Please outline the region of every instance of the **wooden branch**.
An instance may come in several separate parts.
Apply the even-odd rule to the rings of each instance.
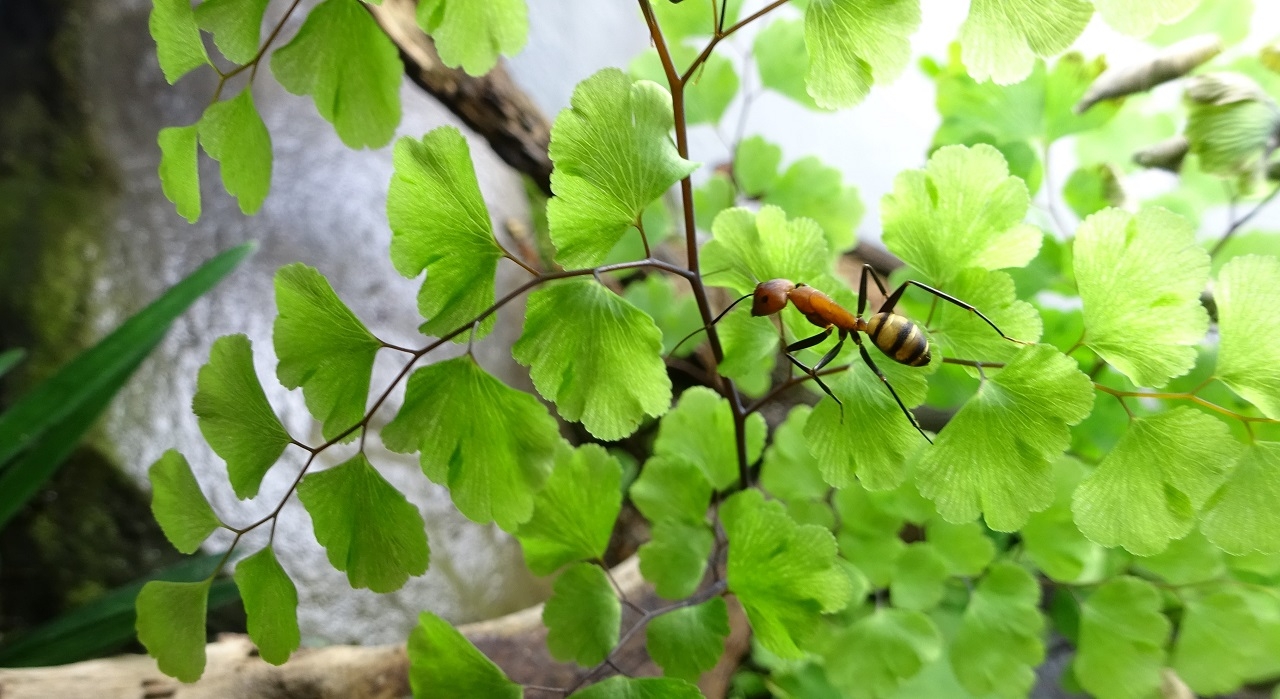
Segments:
[[[333,646],[298,650],[284,666],[273,666],[262,660],[246,635],[227,635],[206,647],[208,662],[202,679],[187,685],[160,673],[153,659],[140,655],[128,655],[55,667],[0,670],[0,696],[4,699],[47,699],[53,697],[93,697],[97,699],[223,699],[229,697],[253,697],[261,699],[396,699],[409,696],[409,666],[404,644],[371,647]],[[542,604],[496,619],[463,626],[459,630],[516,682],[567,688],[587,671],[575,665],[553,661],[546,648],[546,629],[541,622]],[[726,652],[716,668],[702,676],[699,686],[707,697],[724,697],[731,675],[749,649],[749,633],[743,609],[730,597],[731,636],[726,640]],[[636,556],[611,571],[628,600],[649,610],[667,605],[641,577]],[[637,633],[616,658],[619,666],[636,676],[654,676],[662,673],[645,655],[643,633]],[[624,609],[624,631],[637,615]]]
[[[449,68],[442,63],[432,41],[416,23],[416,0],[385,0],[379,5],[363,4],[400,50],[408,77],[457,115],[466,125],[485,138],[498,156],[516,170],[529,176],[549,196],[552,165],[548,154],[550,123],[528,96],[514,84],[501,64],[484,76],[473,77],[458,69]]]

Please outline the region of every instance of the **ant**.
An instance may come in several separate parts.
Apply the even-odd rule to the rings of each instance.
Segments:
[[[786,345],[784,354],[794,365],[814,379],[818,386],[840,406],[842,421],[844,408],[843,403],[818,376],[818,372],[838,356],[846,340],[851,338],[858,347],[862,360],[878,376],[912,424],[928,442],[932,442],[902,401],[884,374],[876,365],[861,340],[862,332],[883,353],[895,362],[914,367],[926,366],[931,360],[931,343],[916,323],[893,310],[908,287],[914,285],[946,301],[975,314],[989,325],[1004,339],[1021,344],[1025,342],[1008,337],[992,321],[970,304],[915,280],[906,280],[890,294],[870,265],[864,265],[860,279],[857,312],[851,313],[825,294],[813,287],[781,278],[759,283],[753,292],[736,300],[712,321],[712,326],[741,301],[752,298],[751,315],[764,316],[780,313],[790,302],[814,325],[823,329],[819,333]],[[791,354],[818,345],[838,331],[838,342],[811,368]],[[867,282],[869,277],[886,299],[877,312],[864,321],[863,316],[868,301]]]

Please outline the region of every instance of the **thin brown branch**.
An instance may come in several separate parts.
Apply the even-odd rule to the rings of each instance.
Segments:
[[[1211,248],[1209,253],[1211,257],[1217,254],[1225,245],[1232,236],[1243,226],[1253,218],[1266,206],[1280,194],[1280,184],[1278,184],[1261,202],[1239,219],[1232,221],[1219,241]]]

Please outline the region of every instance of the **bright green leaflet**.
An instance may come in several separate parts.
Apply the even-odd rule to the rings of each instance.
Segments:
[[[1274,419],[1280,418],[1280,335],[1280,315],[1275,312],[1280,306],[1280,260],[1269,256],[1246,255],[1232,260],[1223,266],[1214,289],[1214,298],[1217,305],[1220,340],[1216,375],[1237,394],[1255,404],[1267,416]]]
[[[1184,537],[1193,527],[1196,514],[1225,479],[1227,473],[1239,454],[1239,446],[1221,420],[1188,407],[1180,407],[1152,416],[1133,420],[1119,443],[1077,489],[1073,499],[1074,518],[1082,533],[1103,546],[1120,546],[1137,555],[1152,555],[1164,550],[1170,541]]]
[[[648,460],[630,489],[630,498],[639,511],[652,523],[669,520],[692,524],[705,524],[712,489],[701,468],[696,464],[679,456],[655,455]]]
[[[666,599],[677,600],[685,598],[693,594],[702,580],[714,542],[713,534],[705,523],[690,523],[679,520],[668,519],[654,521],[649,540],[639,548],[640,569],[644,578],[653,583],[657,594]]]
[[[326,0],[312,10],[293,39],[272,54],[271,69],[276,78],[290,93],[311,96],[320,115],[332,124],[343,143],[351,148],[380,147],[389,142],[401,117],[399,90],[404,71],[396,47],[358,0]]]
[[[664,675],[696,682],[701,674],[713,668],[724,651],[724,642],[730,631],[727,606],[723,598],[717,597],[700,604],[671,611],[654,618],[646,627],[646,648],[651,658],[663,669]]]
[[[565,570],[556,581],[553,593],[544,606],[542,619],[547,629],[547,646],[552,656],[561,661],[572,661],[587,668],[604,660],[619,639],[621,616],[621,604],[603,568],[587,563],[577,563]]]
[[[195,14],[189,0],[153,0],[153,7],[149,19],[149,31],[156,44],[158,60],[167,82],[173,84],[185,74],[199,67],[210,64],[196,21]]]
[[[1226,589],[1193,599],[1186,604],[1172,652],[1171,665],[1183,681],[1200,696],[1213,696],[1231,693],[1240,688],[1247,676],[1247,671],[1261,639],[1259,623],[1243,597],[1234,590]]]
[[[668,41],[674,43],[679,40],[697,37],[709,37],[713,34],[712,11],[708,4],[703,2],[681,3],[659,2],[652,4],[654,12]],[[743,0],[729,0],[724,3],[726,10],[723,21],[724,27],[727,28],[737,21]]]
[[[1280,553],[1280,510],[1275,506],[1280,500],[1280,442],[1258,442],[1245,448],[1227,483],[1210,499],[1202,525],[1205,536],[1217,546],[1228,553],[1240,555],[1255,551],[1263,553]]]
[[[670,678],[633,678],[614,676],[570,695],[570,699],[702,699],[703,695],[696,686],[683,680]]]
[[[926,611],[936,606],[942,599],[945,590],[944,586],[949,575],[948,564],[931,543],[918,542],[909,545],[896,557],[889,585],[892,602],[895,608]]]
[[[1171,542],[1167,548],[1159,554],[1134,560],[1134,566],[1144,572],[1153,574],[1172,585],[1187,585],[1218,580],[1225,576],[1227,572],[1225,557],[1222,550],[1209,541],[1199,529],[1194,529],[1184,538]]]
[[[245,334],[220,337],[211,348],[209,362],[200,369],[192,409],[197,418],[202,435],[214,451],[227,462],[229,481],[240,499],[255,497],[267,471],[279,458],[292,440],[268,402],[254,369],[251,343]]]
[[[973,594],[949,651],[952,668],[961,684],[976,696],[994,695],[1011,699],[1026,697],[1036,680],[1035,668],[1043,661],[1045,653],[1043,637],[1044,619],[1038,608],[1041,592],[1037,581],[1029,572],[1013,563],[1002,562],[995,565],[982,580]]]
[[[562,111],[553,124],[549,153],[555,166],[550,183],[555,196],[548,203],[547,212],[551,238],[557,249],[556,260],[566,267],[598,265],[623,235],[633,226],[646,206],[698,166],[680,157],[668,134],[674,122],[669,94],[657,84],[646,81],[634,82],[620,70],[609,68],[597,73],[575,87],[570,108]]]
[[[949,573],[953,575],[980,576],[995,557],[996,551],[994,542],[986,534],[981,524],[974,522],[956,524],[940,520],[935,520],[928,523],[926,530],[926,539],[946,563]]]
[[[733,495],[722,503],[720,514],[729,544],[727,569],[729,590],[738,596],[759,642],[768,650],[784,658],[799,658],[803,652],[798,644],[819,619],[819,614],[837,611],[849,604],[853,583],[836,562],[836,544],[830,532],[816,525],[797,525],[786,516],[782,504],[776,501],[766,502],[759,490],[746,490]]]
[[[667,275],[650,275],[640,282],[627,285],[623,295],[624,299],[652,317],[662,333],[664,356],[675,350],[675,344],[703,325],[694,295],[686,293],[678,293],[674,282]],[[687,356],[697,348],[698,340],[691,338],[676,351],[676,356]]]
[[[807,90],[805,79],[811,69],[808,49],[805,43],[805,26],[800,20],[779,19],[770,23],[757,35],[753,45],[752,53],[758,68],[762,86],[771,89],[810,109],[821,109]]]
[[[394,147],[394,171],[387,197],[387,213],[392,232],[390,257],[398,272],[411,279],[426,270],[427,275],[418,297],[419,312],[428,320],[419,327],[422,334],[440,336],[469,325],[495,302],[494,282],[498,261],[504,254],[494,237],[489,214],[482,198],[465,137],[455,127],[440,127],[426,134],[421,141],[402,137]],[[491,314],[479,324],[478,339],[492,330],[496,315]],[[472,340],[471,333],[462,333],[454,341]]]
[[[766,450],[760,470],[758,484],[772,496],[788,502],[825,499],[831,488],[824,479],[820,467],[821,461],[811,453],[811,441],[805,436],[806,425],[813,411],[809,406],[801,404],[791,409],[783,423],[775,430],[772,441]]]
[[[727,209],[716,217],[712,230],[713,236],[702,248],[702,266],[714,273],[707,275],[710,284],[729,288],[739,294],[749,293],[760,282],[776,278],[790,279],[795,282],[812,283],[829,272],[831,254],[821,228],[811,219],[789,219],[782,208],[765,205],[757,213],[741,208]]]
[[[1170,622],[1162,612],[1162,601],[1159,591],[1149,583],[1127,576],[1114,579],[1102,585],[1083,604],[1078,649],[1074,664],[1074,672],[1081,685],[1100,699],[1123,699],[1155,695],[1161,684],[1161,669],[1165,661],[1164,649],[1170,632]]]
[[[687,125],[714,124],[719,122],[739,89],[739,80],[737,72],[731,60],[721,53],[712,53],[698,69],[685,88],[685,116]],[[651,81],[660,85],[666,84],[666,76],[657,50],[651,47],[633,59],[628,70],[635,79]],[[669,47],[672,59],[676,66],[689,66],[698,54],[698,50],[684,44],[674,44]]]
[[[908,170],[895,177],[893,192],[882,199],[881,209],[885,245],[935,285],[945,285],[966,267],[992,269],[1023,266],[1034,258],[1041,245],[1042,231],[1022,222],[1028,209],[1029,197],[1025,184],[1018,178],[1010,176],[1003,156],[993,147],[980,143],[974,147],[948,146],[935,151],[924,170]]]
[[[708,387],[697,386],[688,389],[681,395],[678,403],[661,421],[653,448],[654,455],[682,458],[698,466],[711,484],[717,489],[723,489],[734,483],[739,475],[733,418],[731,408],[727,400]],[[764,418],[757,413],[747,417],[746,432],[747,464],[754,463],[763,449],[767,430]]]
[[[269,0],[203,0],[195,9],[195,17],[200,28],[212,34],[216,46],[228,60],[240,64],[249,63],[258,52],[262,22]]]
[[[722,375],[733,380],[743,394],[755,397],[761,396],[772,386],[772,373],[777,362],[780,339],[776,327],[751,316],[746,308],[725,315],[717,326],[719,336],[724,352],[724,360],[718,368]]]
[[[427,570],[429,554],[423,520],[416,506],[411,503],[373,468],[362,452],[341,465],[305,476],[298,488],[298,496],[311,517],[317,541],[325,548],[330,563],[339,570],[346,571],[352,588],[367,588],[375,592],[390,592],[398,589],[412,576],[420,575]]]
[[[199,184],[197,139],[198,123],[183,127],[169,127],[161,129],[158,136],[158,144],[161,150],[161,158],[158,172],[165,197],[175,204],[177,213],[192,223],[199,219],[201,212],[201,198]]]
[[[136,600],[137,617],[136,628],[138,640],[146,647],[149,654],[154,657],[161,672],[185,682],[195,682],[202,674],[206,664],[205,645],[206,610],[211,579],[199,582],[185,583],[158,581],[147,582],[139,593]]]
[[[834,502],[841,526],[838,540],[842,556],[859,568],[876,588],[886,587],[890,580],[895,559],[906,546],[898,534],[904,523],[904,518],[899,514],[890,512],[857,482],[835,491]],[[914,488],[909,482],[903,487]]]
[[[205,111],[197,126],[201,145],[209,156],[220,163],[222,181],[227,192],[235,197],[242,212],[250,216],[260,209],[270,187],[273,155],[269,133],[254,103],[251,90],[246,88],[233,98],[212,103]]]
[[[1199,156],[1202,171],[1223,176],[1243,176],[1246,190],[1253,185],[1251,180],[1263,166],[1263,158],[1267,154],[1272,135],[1280,125],[1280,111],[1274,102],[1248,99],[1225,104],[1201,104],[1191,102],[1185,133],[1190,144],[1191,153]]]
[[[300,633],[297,618],[298,597],[295,585],[276,558],[272,546],[267,547],[237,563],[234,577],[246,610],[249,635],[256,645],[262,658],[273,665],[282,665],[300,644]]]
[[[1030,73],[1036,58],[1051,56],[1063,51],[1071,45],[1087,25],[1093,13],[1093,7],[1084,0],[973,0],[968,16],[960,30],[959,39],[970,74],[978,81],[993,80],[996,84],[1006,85],[1020,81]]]
[[[865,212],[856,187],[844,186],[839,169],[825,165],[817,157],[805,157],[793,163],[773,184],[762,198],[763,203],[779,206],[792,218],[804,217],[813,219],[822,227],[830,250],[838,254],[850,248],[855,244],[855,228]]]
[[[521,699],[523,691],[522,687],[508,679],[499,668],[447,622],[429,612],[423,612],[419,618],[419,623],[409,638],[407,650],[410,664],[409,679],[414,696],[438,699],[472,699],[479,697],[498,699]]]
[[[944,640],[933,621],[922,612],[891,608],[880,608],[840,632],[827,658],[827,672],[831,682],[842,690],[845,696],[855,699],[879,699],[890,696],[902,682],[916,675],[927,664],[940,656]]]
[[[602,560],[620,509],[622,497],[621,488],[622,468],[618,461],[599,445],[587,444],[576,449],[562,447],[557,454],[556,465],[535,500],[532,518],[521,526],[516,535],[523,549],[526,563],[535,574],[546,575],[574,560]]]
[[[667,411],[671,398],[671,385],[661,355],[661,332],[650,317],[594,281],[574,279],[551,284],[528,296],[524,333],[513,347],[513,357],[529,368],[533,383],[543,397],[556,403],[560,415],[567,420],[580,421],[593,436],[606,441],[624,438],[634,432],[646,416],[658,417]]]
[[[823,477],[832,487],[843,488],[854,482],[855,476],[869,490],[884,490],[896,487],[907,479],[906,458],[924,439],[904,414],[884,384],[860,359],[854,358],[849,370],[826,382],[845,405],[843,410],[829,398],[822,399],[810,415],[804,431],[810,451],[817,460]],[[926,370],[898,364],[870,349],[878,367],[885,373],[898,395],[909,408],[922,404],[926,394]]]
[[[772,188],[778,179],[782,153],[781,148],[759,136],[752,136],[740,142],[735,154],[733,164],[734,179],[746,196],[759,197]]]
[[[1248,670],[1248,681],[1255,682],[1275,676],[1280,657],[1280,598],[1275,591],[1241,586],[1235,591],[1244,597],[1260,630]]]
[[[1063,199],[1077,216],[1084,219],[1108,207],[1118,207],[1123,205],[1125,194],[1121,187],[1118,171],[1112,166],[1104,163],[1078,168],[1071,173],[1063,187]]]
[[[1190,13],[1203,0],[1094,0],[1097,9],[1105,21],[1114,28],[1127,34],[1140,37],[1149,35],[1158,25],[1175,23]]]
[[[977,392],[956,414],[918,464],[917,483],[922,495],[933,500],[942,516],[952,522],[970,521],[983,514],[989,527],[998,531],[1016,531],[1026,523],[1029,513],[1045,509],[1053,502],[1052,461],[1070,445],[1068,426],[1080,422],[1089,414],[1093,400],[1092,384],[1072,360],[1046,344],[1023,348],[1004,368],[990,373]]]
[[[806,78],[808,92],[820,107],[834,109],[852,106],[862,101],[874,83],[884,83],[896,78],[910,60],[910,37],[919,26],[921,19],[919,0],[810,0],[805,13],[805,42],[809,52],[809,69]]]
[[[426,366],[416,371],[407,382],[404,404],[394,419],[380,433],[387,448],[398,453],[420,452],[423,471],[432,481],[449,487],[454,504],[467,517],[481,523],[496,521],[505,531],[513,531],[533,513],[534,497],[552,468],[557,448],[562,442],[555,420],[533,395],[509,387],[483,370],[471,357],[465,356]]]
[[[1071,583],[1093,582],[1101,577],[1106,556],[1106,551],[1083,535],[1076,526],[1071,508],[1072,495],[1086,471],[1082,463],[1070,457],[1062,456],[1054,463],[1056,494],[1053,504],[1046,510],[1032,514],[1020,532],[1027,556],[1045,575],[1056,581]]]
[[[694,189],[695,223],[699,229],[707,231],[711,230],[715,218],[723,210],[734,206],[736,202],[733,182],[726,176],[720,173],[713,173],[705,182]]]
[[[186,459],[177,450],[169,449],[149,468],[149,477],[153,488],[151,510],[166,537],[181,553],[191,554],[198,550],[201,543],[221,524],[201,491]]]
[[[1194,239],[1194,229],[1185,219],[1164,209],[1148,208],[1135,216],[1120,209],[1107,209],[1086,219],[1079,227],[1073,249],[1074,271],[1083,305],[1086,344],[1139,386],[1163,386],[1169,379],[1186,373],[1195,363],[1196,349],[1208,328],[1208,316],[1199,299],[1209,277],[1209,257]]]
[[[443,63],[454,68],[460,67],[470,75],[477,76],[487,73],[496,65],[499,54],[514,55],[524,47],[528,34],[528,10],[525,0],[488,0],[481,2],[466,0],[425,0],[417,6],[417,22],[431,36]]]
[[[278,312],[273,331],[274,349],[279,360],[277,375],[282,385],[290,389],[302,387],[307,407],[315,418],[323,422],[323,433],[326,439],[332,439],[363,421],[374,357],[382,344],[339,299],[326,279],[315,269],[297,262],[280,268],[274,278]]]
[[[943,290],[975,307],[995,324],[1006,336],[1025,342],[1035,342],[1041,339],[1043,324],[1035,306],[1017,298],[1014,280],[1005,272],[969,269],[961,272]],[[1005,339],[974,313],[950,303],[939,300],[934,308],[933,321],[930,326],[930,339],[937,343],[943,356],[995,363],[1008,360],[1021,349],[1020,345]]]

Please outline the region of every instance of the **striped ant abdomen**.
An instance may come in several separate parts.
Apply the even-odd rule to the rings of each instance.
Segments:
[[[925,366],[930,362],[931,354],[928,339],[916,324],[904,316],[889,312],[873,314],[865,323],[865,332],[879,350],[896,362],[913,367]]]

